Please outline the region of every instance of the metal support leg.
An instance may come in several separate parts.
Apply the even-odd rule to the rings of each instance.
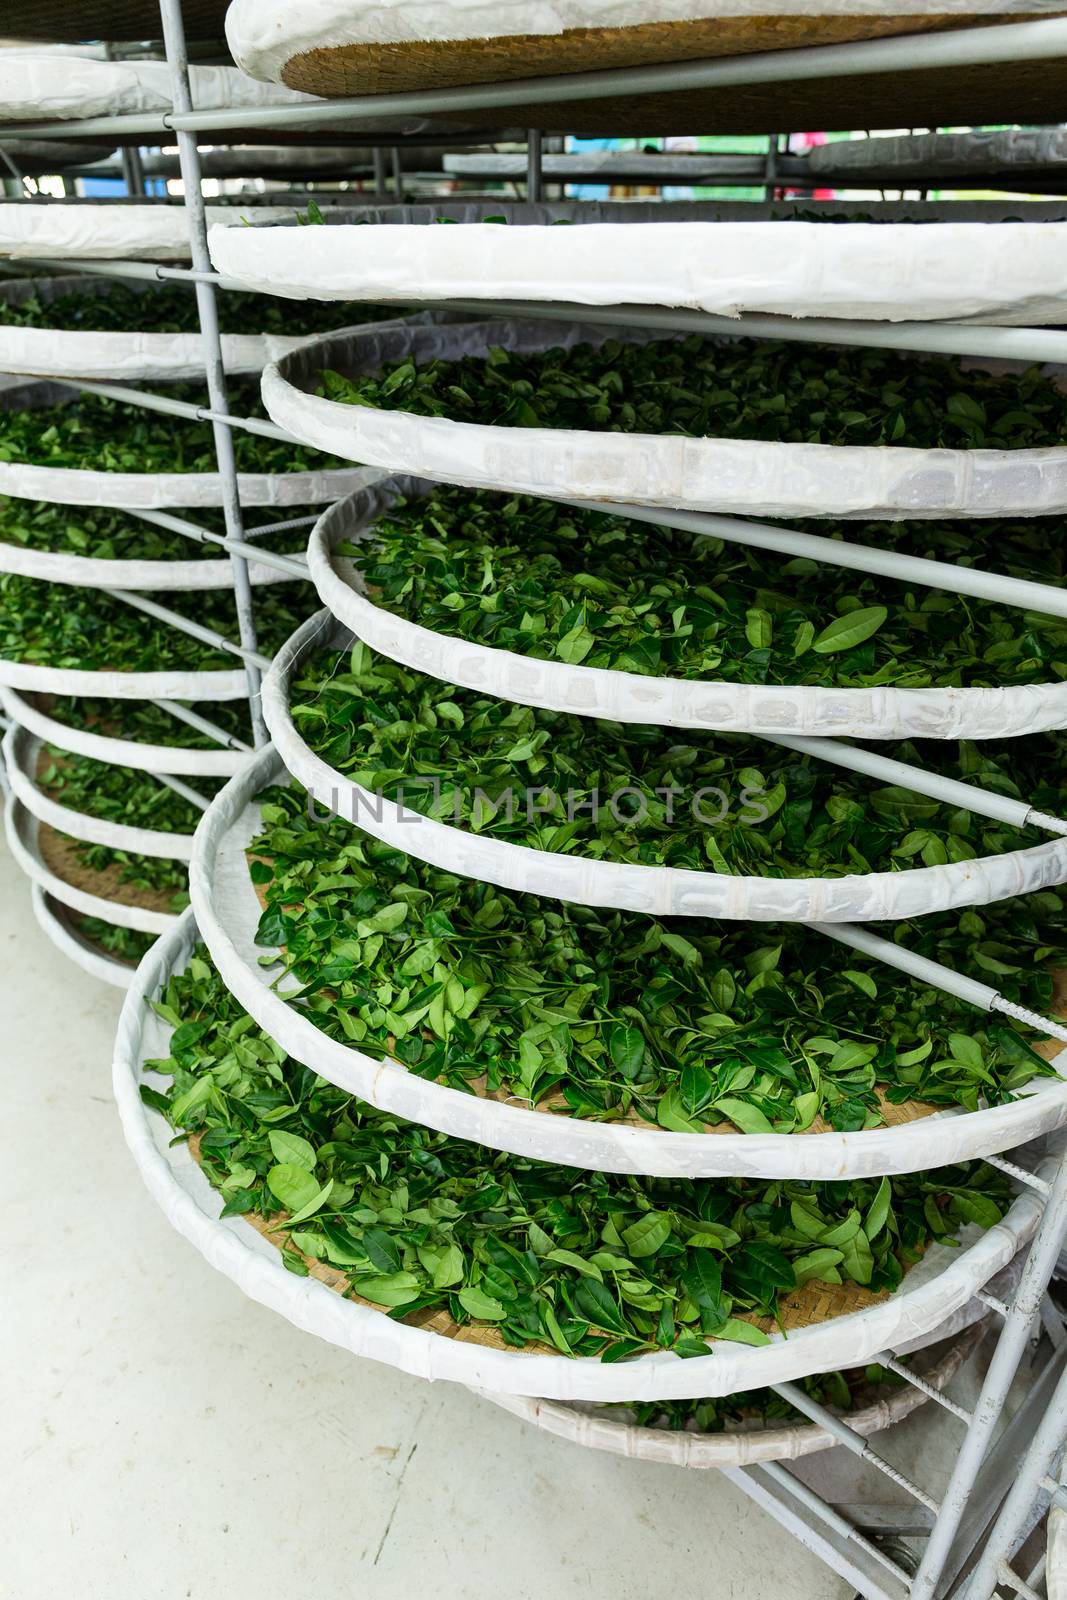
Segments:
[[[375,180],[374,186],[375,192],[375,198],[380,204],[388,200],[387,173],[385,151],[382,146],[376,146],[373,152]]]
[[[1061,1377],[1030,1446],[989,1535],[974,1571],[963,1593],[966,1600],[989,1600],[999,1583],[1006,1580],[1003,1568],[1025,1537],[1033,1518],[1033,1507],[1042,1490],[1042,1480],[1050,1470],[1067,1437],[1067,1370]]]
[[[123,146],[121,152],[121,163],[127,192],[131,197],[144,195],[145,189],[144,172],[139,148],[133,145]]]
[[[1067,1157],[1061,1156],[1047,1204],[996,1347],[974,1413],[973,1421],[964,1439],[936,1521],[912,1585],[911,1600],[932,1600],[949,1557],[971,1492],[980,1471],[1029,1336],[1031,1324],[1040,1311],[1043,1296],[1058,1256],[1067,1219]]]
[[[243,649],[253,735],[257,747],[268,741],[262,714],[260,672],[253,660],[258,650],[247,561],[234,552],[230,553],[240,640]],[[193,266],[198,272],[211,272],[196,134],[176,131]],[[228,413],[228,406],[214,285],[198,280],[196,288],[209,399],[213,412]],[[192,110],[181,0],[159,0],[167,59],[171,70],[173,107],[178,114]],[[232,430],[213,421],[214,440],[224,497],[223,508],[227,536],[235,541],[244,539]]]
[[[527,200],[531,202],[541,202],[543,188],[542,175],[542,159],[543,135],[540,129],[530,129],[527,133]]]

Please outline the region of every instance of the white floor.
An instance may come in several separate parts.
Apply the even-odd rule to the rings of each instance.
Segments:
[[[32,920],[27,887],[0,843],[0,1052],[4,1085],[0,1140],[0,1250],[4,1261],[0,1354],[0,1600],[414,1600],[437,1593],[459,1600],[498,1594],[502,1600],[705,1600],[841,1600],[853,1592],[717,1475],[638,1465],[554,1441],[450,1384],[427,1385],[327,1347],[244,1299],[167,1226],[140,1185],[121,1139],[110,1099],[110,1045],[121,999],[57,956]]]

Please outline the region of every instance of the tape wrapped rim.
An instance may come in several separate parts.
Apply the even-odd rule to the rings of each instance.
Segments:
[[[111,507],[118,509],[157,509],[167,507],[219,507],[225,503],[225,483],[218,473],[134,473],[52,467],[19,462],[0,462],[0,494],[49,503]],[[330,503],[379,479],[380,473],[350,468],[277,474],[237,473],[241,504],[245,507],[289,507]]]
[[[38,883],[31,883],[31,902],[35,919],[40,929],[58,951],[92,977],[117,988],[128,990],[134,979],[134,969],[95,948],[66,923],[60,908]]]
[[[0,370],[10,373],[61,378],[77,377],[111,383],[155,379],[171,381],[202,379],[205,365],[200,335],[193,333],[164,333],[149,331],[124,331],[68,330],[0,325]],[[301,338],[275,335],[222,334],[221,339],[224,369],[232,375],[259,374],[267,363],[300,346]]]
[[[399,497],[421,497],[432,487],[425,479],[393,475],[328,508],[311,531],[307,554],[311,580],[328,611],[374,650],[421,673],[510,702],[607,720],[736,732],[892,739],[921,738],[994,738],[1046,731],[1067,725],[1067,683],[981,688],[827,688],[816,686],[753,685],[650,676],[526,656],[436,632],[385,609],[360,592],[358,572],[351,561],[334,554],[339,542],[371,538],[373,525]]]
[[[228,701],[244,698],[248,693],[244,670],[129,672],[114,670],[87,670],[58,668],[0,659],[0,686],[19,691],[109,699],[165,699],[183,701]]]
[[[244,849],[257,831],[256,795],[268,784],[287,781],[280,754],[270,746],[257,753],[215,798],[197,827],[190,871],[190,897],[202,937],[225,984],[256,1022],[294,1057],[338,1087],[379,1108],[448,1135],[531,1158],[587,1169],[668,1177],[751,1176],[816,1180],[911,1172],[987,1155],[1018,1145],[1067,1123],[1067,1083],[1042,1080],[1007,1105],[970,1112],[942,1111],[897,1126],[847,1133],[772,1134],[692,1133],[584,1121],[479,1097],[418,1076],[390,1057],[380,1061],[326,1035],[272,987],[280,972],[259,965],[263,950],[254,943],[262,911],[249,875]]]
[[[169,775],[227,778],[237,772],[249,753],[248,749],[201,749],[179,746],[151,745],[73,727],[50,716],[32,704],[14,689],[0,682],[0,706],[9,718],[41,739],[68,751],[113,765],[126,766],[140,771],[165,773]]]
[[[79,840],[140,855],[189,862],[192,853],[193,835],[167,832],[108,821],[60,804],[47,795],[36,780],[37,765],[44,743],[38,736],[13,723],[4,737],[2,747],[9,786],[20,804],[40,822]]]
[[[1062,320],[1067,309],[1067,225],[1047,222],[943,223],[933,228],[907,223],[852,223],[842,231],[805,221],[661,221],[652,229],[627,222],[584,221],[581,226],[561,227],[517,218],[507,226],[475,222],[445,229],[406,223],[332,226],[312,238],[304,227],[279,225],[260,238],[253,229],[215,225],[208,243],[216,270],[253,288],[295,297],[390,302],[457,300],[667,306],[733,318],[745,312],[779,316],[918,321],[943,319],[1033,323]]]
[[[489,1348],[431,1333],[346,1299],[312,1277],[299,1277],[285,1270],[279,1253],[239,1217],[220,1219],[221,1197],[212,1189],[184,1142],[168,1148],[171,1128],[143,1103],[139,1091],[144,1061],[161,1055],[167,1034],[146,1003],[169,977],[183,968],[198,937],[192,907],[144,957],[124,1003],[116,1041],[113,1087],[125,1138],[145,1184],[173,1226],[244,1293],[304,1329],[349,1352],[427,1379],[447,1379],[496,1393],[604,1402],[722,1395],[846,1366],[864,1365],[889,1347],[937,1329],[1008,1263],[1034,1233],[1041,1210],[1040,1198],[1028,1188],[1017,1196],[1005,1217],[971,1244],[952,1251],[933,1246],[895,1294],[870,1308],[799,1329],[758,1348],[716,1341],[707,1356],[681,1360],[663,1351],[619,1363]]]
[[[1067,447],[1007,450],[835,445],[476,424],[330,400],[315,393],[323,368],[367,374],[394,359],[482,357],[493,346],[526,353],[609,341],[644,344],[670,336],[660,332],[518,318],[485,322],[394,322],[320,337],[264,370],[260,388],[271,420],[313,448],[371,466],[465,486],[553,498],[602,501],[772,517],[904,518],[1033,516],[1067,511]]]
[[[5,798],[4,821],[8,846],[17,864],[26,876],[52,898],[74,911],[132,930],[158,935],[171,929],[178,920],[174,915],[122,904],[78,888],[56,875],[46,864],[40,852],[37,838],[38,820],[21,803],[12,791]]]
[[[1067,837],[984,858],[936,866],[848,875],[838,878],[737,875],[596,859],[585,855],[552,852],[482,835],[421,815],[371,792],[333,768],[308,746],[291,717],[292,680],[327,640],[334,625],[330,611],[322,611],[302,625],[276,655],[261,687],[264,718],[284,766],[319,804],[407,854],[442,869],[518,892],[644,914],[777,922],[892,921],[1009,898],[1067,882]]]
[[[187,560],[114,559],[82,556],[27,547],[0,539],[0,572],[78,587],[130,589],[143,592],[214,591],[232,588],[234,580],[231,564],[224,556]],[[292,580],[292,576],[272,566],[251,562],[248,567],[250,583],[255,587]]]
[[[708,1469],[801,1458],[835,1447],[839,1440],[818,1424],[734,1426],[715,1434],[644,1426],[600,1414],[589,1408],[529,1397],[500,1395],[477,1390],[479,1397],[550,1434],[582,1446],[633,1459],[694,1469]],[[862,1408],[840,1414],[852,1431],[865,1439],[902,1421],[930,1398],[921,1390],[907,1383]],[[944,1389],[979,1342],[986,1319],[979,1317],[932,1363],[919,1364],[918,1374],[939,1392]]]

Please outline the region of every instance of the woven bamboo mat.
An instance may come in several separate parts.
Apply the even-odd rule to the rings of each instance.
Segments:
[[[116,864],[100,870],[89,867],[80,857],[78,846],[70,839],[47,824],[38,823],[38,848],[45,864],[55,876],[72,887],[124,906],[170,914],[173,910],[174,891],[139,888],[133,884],[121,882],[122,868]]]
[[[450,114],[440,120],[514,125],[594,135],[722,133],[776,132],[807,128],[1057,122],[1067,99],[1067,56],[1022,63],[852,76],[828,72],[826,78],[568,102],[564,95],[523,105]],[[630,28],[569,30],[554,36],[530,35],[491,40],[419,41],[387,45],[353,45],[305,52],[288,62],[282,74],[289,86],[325,96],[425,89],[618,67],[728,56],[1004,22],[1003,15],[900,17],[891,13],[881,17],[765,17],[648,24]]]
[[[938,13],[923,17],[890,14],[880,16],[773,15],[652,22],[628,26],[573,28],[550,34],[526,34],[456,40],[422,40],[387,43],[357,43],[312,49],[292,57],[282,70],[287,86],[325,97],[409,92],[580,72],[734,56],[952,28],[980,23],[984,19]]]
[[[848,1283],[837,1286],[812,1282],[780,1298],[778,1320],[739,1311],[734,1314],[770,1334],[780,1328],[791,1331],[859,1311],[890,1298],[887,1291],[876,1294],[856,1284]],[[356,1303],[385,1315],[385,1309],[351,1291],[349,1277],[343,1270],[304,1254],[288,1241],[284,1231],[287,1214],[281,1210],[266,1219],[250,1212],[241,1217],[279,1251],[285,1245],[304,1262],[309,1276]],[[447,1311],[423,1309],[398,1320],[445,1338],[503,1351],[515,1349],[504,1342],[494,1325],[483,1323],[457,1324]],[[201,1165],[200,1135],[191,1135],[187,1143],[195,1161]],[[537,1343],[524,1346],[527,1353],[558,1354],[552,1346]]]

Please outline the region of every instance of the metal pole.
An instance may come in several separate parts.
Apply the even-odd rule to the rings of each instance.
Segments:
[[[1035,811],[1028,803],[979,789],[975,786],[886,757],[859,746],[844,744],[829,738],[809,738],[789,735],[763,734],[763,738],[776,745],[819,760],[823,760],[889,784],[902,786],[956,808],[964,808],[1016,827],[1038,826],[1056,834],[1067,835],[1067,821]]]
[[[256,663],[257,643],[247,562],[234,551],[230,553],[239,633],[242,646],[254,742],[257,747],[268,741],[261,705],[261,675]],[[204,273],[211,271],[197,141],[192,131],[178,131],[177,137],[193,268]],[[228,402],[222,356],[215,289],[209,282],[197,282],[196,293],[204,350],[207,387],[212,412],[228,414]],[[179,113],[190,113],[192,106],[181,0],[159,0],[166,55],[171,72],[173,105]],[[218,421],[211,422],[224,497],[223,510],[228,538],[243,540],[243,524],[232,432]]]
[[[1029,1336],[1030,1326],[1039,1312],[1045,1290],[1058,1257],[1067,1217],[1067,1156],[1062,1151],[1050,1195],[994,1353],[974,1413],[974,1419],[960,1447],[939,1515],[934,1525],[912,1585],[911,1600],[932,1600],[949,1556],[972,1489],[986,1455]]]
[[[386,169],[385,150],[379,146],[374,148],[374,170],[375,178],[374,182],[375,198],[384,203],[388,198],[387,175]]]
[[[799,556],[825,564],[872,573],[889,578],[1056,616],[1067,617],[1067,591],[1036,582],[801,532],[784,527],[730,516],[613,502],[590,501],[560,497],[561,503],[606,515],[680,529],[794,557]]]
[[[153,703],[176,719],[204,735],[225,748],[241,752],[251,749],[241,738],[227,732],[208,719],[181,703],[168,700],[158,700]]]
[[[999,1515],[990,1531],[977,1564],[963,1592],[964,1600],[988,1600],[1000,1582],[1008,1578],[1004,1568],[1025,1536],[1035,1503],[1042,1488],[1042,1480],[1049,1471],[1067,1436],[1067,1371],[1065,1371],[1056,1388],[1021,1466],[1012,1479],[1012,1484]]]
[[[779,136],[776,132],[768,136],[768,144],[765,161],[764,182],[764,199],[767,204],[774,201],[778,166],[779,144]]]
[[[130,196],[142,196],[145,192],[144,172],[139,147],[131,144],[121,148],[121,166],[127,192]]]
[[[526,197],[529,202],[541,202],[543,195],[542,168],[543,135],[540,129],[530,128],[527,133],[527,154]]]
[[[404,186],[401,153],[399,147],[393,146],[391,150],[391,158],[393,183],[397,204],[403,203],[404,197]]]

